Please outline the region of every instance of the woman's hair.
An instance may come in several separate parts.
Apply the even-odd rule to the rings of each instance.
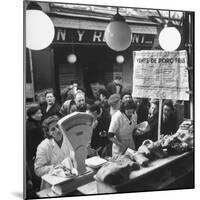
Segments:
[[[163,108],[165,105],[168,106],[173,112],[174,110],[174,108],[172,100],[164,100],[163,104]]]
[[[52,93],[55,98],[55,95],[53,90],[49,90],[45,92],[45,98],[47,95],[48,94],[50,93],[51,95]]]
[[[122,102],[120,108],[120,110],[123,114],[125,111],[126,110],[131,109],[136,110],[136,105],[134,101],[132,100],[130,100],[126,102]]]
[[[50,124],[54,122],[58,122],[59,118],[57,115],[54,115],[49,117],[43,121],[42,126],[45,137],[50,139],[51,138],[53,137],[50,135],[49,134],[49,128]]]
[[[37,105],[33,106],[30,106],[32,107],[28,108],[26,113],[27,113],[28,118],[33,118],[31,116],[35,114],[39,109],[40,111],[40,107]]]
[[[159,100],[157,99],[153,99],[152,98],[151,103],[154,104],[159,108]]]

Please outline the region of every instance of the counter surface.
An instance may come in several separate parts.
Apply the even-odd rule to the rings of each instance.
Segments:
[[[78,191],[83,195],[95,194],[102,193],[106,193],[129,192],[151,190],[159,190],[167,188],[170,185],[186,175],[191,172],[193,172],[193,151],[189,151],[180,155],[172,155],[168,157],[160,159],[155,160],[149,163],[148,167],[143,167],[136,171],[132,171],[129,176],[130,180],[125,184],[114,187],[93,179],[82,185],[79,184],[76,190]],[[45,190],[38,192],[38,197],[60,196],[55,193],[49,188]],[[66,193],[61,196],[68,194]]]

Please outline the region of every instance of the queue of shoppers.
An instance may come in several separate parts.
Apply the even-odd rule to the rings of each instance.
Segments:
[[[59,119],[74,112],[86,112],[92,115],[94,120],[92,137],[91,141],[88,141],[90,144],[89,148],[94,150],[95,154],[104,158],[117,156],[125,153],[128,148],[135,150],[140,146],[145,139],[157,140],[158,124],[158,114],[159,106],[162,106],[161,127],[161,133],[165,135],[175,133],[177,125],[176,122],[176,111],[172,100],[164,100],[163,105],[159,105],[159,101],[156,99],[143,99],[135,97],[129,89],[123,87],[121,77],[116,77],[114,81],[104,88],[99,90],[94,99],[88,98],[84,89],[74,84],[67,93],[62,101],[61,105],[57,102],[53,91],[47,91],[45,95],[46,102],[41,106],[39,105],[30,106],[27,110],[26,133],[26,149],[27,155],[26,160],[27,182],[27,196],[33,198],[35,197],[35,192],[39,190],[41,186],[41,176],[51,171],[53,167],[59,166],[63,161],[67,162],[69,166],[76,166],[76,162],[65,139],[57,124]],[[144,130],[142,134],[138,135],[137,132],[137,125],[143,121],[148,121],[148,129]]]

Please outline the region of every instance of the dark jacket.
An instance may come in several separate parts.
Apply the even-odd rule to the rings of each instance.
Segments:
[[[175,114],[171,114],[164,123],[162,118],[161,123],[161,134],[168,135],[169,135],[176,132],[176,124],[177,122]]]
[[[37,148],[38,146],[44,138],[44,136],[40,122],[35,120],[31,118],[28,118],[26,124],[26,174],[27,172],[26,177],[27,184],[29,180],[31,180],[33,184],[33,188],[29,189],[27,189],[27,196],[30,196],[28,197],[33,198],[33,196],[32,196],[34,192],[39,190],[40,186],[40,182],[41,182],[40,178],[35,175],[34,168],[34,161],[36,154]]]
[[[57,115],[60,116],[60,112],[59,114],[60,109],[60,105],[58,103],[54,103],[50,109],[49,108],[48,112],[46,112],[47,106],[47,104],[43,105],[41,108],[43,116],[42,117],[42,121],[53,115]]]
[[[136,112],[138,117],[137,120],[137,122],[138,124],[144,121],[147,121],[148,119],[148,113],[149,111],[147,106],[142,104],[141,104],[137,110]]]
[[[35,120],[31,118],[28,118],[26,124],[26,147],[27,159],[28,161],[32,160],[36,153],[37,147],[44,138],[44,135],[42,129],[41,124],[40,122]]]
[[[139,136],[137,136],[136,141],[136,148],[137,148],[141,145],[144,140],[149,139],[153,141],[157,141],[158,137],[158,114],[151,117],[148,120],[148,122],[150,127],[150,131],[149,131],[143,135]],[[175,133],[176,131],[176,119],[175,115],[171,114],[165,122],[163,122],[163,118],[161,116],[161,129],[160,134],[166,135],[170,135],[171,133]]]
[[[116,87],[116,83],[114,81],[109,83],[108,84],[106,88],[110,95],[115,94],[117,91]],[[118,85],[120,86],[120,95],[122,91],[122,85]]]
[[[108,131],[108,130],[110,123],[111,118],[108,110],[103,110],[101,117],[98,119],[98,123],[96,127],[93,131],[92,137],[91,140],[91,147],[94,149],[99,149],[97,148],[101,147],[103,148],[99,151],[99,155],[103,157],[106,155],[104,154],[109,154],[109,152],[102,152],[104,147],[112,143],[106,138],[103,138],[99,136],[99,133],[102,131]],[[105,155],[102,155],[103,154]]]

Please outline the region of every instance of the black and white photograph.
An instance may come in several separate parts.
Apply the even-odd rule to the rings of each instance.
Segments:
[[[171,5],[166,8],[138,7],[127,5],[104,4],[100,1],[95,4],[69,1],[49,1],[23,0],[24,31],[23,44],[23,125],[23,199],[37,199],[58,197],[63,198],[93,196],[98,199],[104,196],[115,195],[136,194],[152,193],[177,190],[182,191],[195,189],[195,125],[195,28],[195,11],[189,8],[184,10],[175,8]]]

